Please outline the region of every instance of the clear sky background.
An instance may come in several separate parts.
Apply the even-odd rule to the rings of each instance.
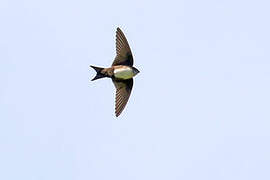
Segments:
[[[270,179],[270,48],[269,1],[258,0],[254,1],[238,0],[217,1],[211,0],[167,1],[101,1],[77,0],[79,1],[53,0],[40,1],[30,0],[0,0],[0,7],[0,172],[0,180],[106,180],[110,179],[125,180],[168,180],[237,180]],[[90,82],[96,73],[88,65],[110,66],[115,56],[115,31],[118,26],[124,31],[133,52],[135,65],[141,72],[135,77],[134,87],[128,105],[119,118],[114,117],[114,102],[115,90],[111,80],[106,79]]]

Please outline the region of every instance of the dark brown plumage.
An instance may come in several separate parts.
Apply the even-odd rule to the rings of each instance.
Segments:
[[[113,61],[112,66],[121,65],[133,66],[133,58],[128,42],[120,28],[117,28],[116,35],[116,56],[114,62]]]
[[[115,86],[116,90],[115,105],[115,114],[117,118],[121,113],[125,107],[127,103],[130,96],[133,85],[133,79],[134,78],[123,81],[117,81],[113,80],[113,82]]]

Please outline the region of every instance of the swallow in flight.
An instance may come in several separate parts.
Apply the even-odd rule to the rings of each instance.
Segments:
[[[115,114],[117,118],[121,113],[125,107],[127,103],[131,93],[133,85],[133,77],[139,73],[139,70],[134,67],[133,66],[133,58],[132,53],[127,40],[124,34],[119,27],[118,29],[117,27],[116,36],[116,56],[110,68],[104,68],[93,66],[89,66],[92,67],[96,72],[96,76],[91,80],[93,81],[104,77],[111,78],[114,85],[116,89],[115,108]]]

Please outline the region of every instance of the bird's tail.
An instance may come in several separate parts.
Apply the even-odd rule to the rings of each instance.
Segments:
[[[96,76],[90,81],[92,81],[102,78],[106,77],[102,72],[102,71],[104,68],[93,66],[89,66],[92,68],[97,72]]]
[[[90,68],[91,67],[95,70],[97,74],[96,75],[91,81],[92,81],[102,78],[106,77],[107,76],[103,74],[102,71],[104,68],[92,66],[91,64]]]

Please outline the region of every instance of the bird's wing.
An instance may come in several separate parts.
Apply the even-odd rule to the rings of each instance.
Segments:
[[[112,65],[112,66],[119,65],[124,65],[133,66],[133,57],[128,43],[127,39],[126,39],[124,34],[118,26],[116,33],[116,56]]]
[[[127,103],[130,96],[133,85],[133,79],[129,79],[127,80],[123,80],[119,81],[113,80],[113,82],[115,86],[116,90],[115,107],[115,114],[117,118],[121,113],[125,107]]]

